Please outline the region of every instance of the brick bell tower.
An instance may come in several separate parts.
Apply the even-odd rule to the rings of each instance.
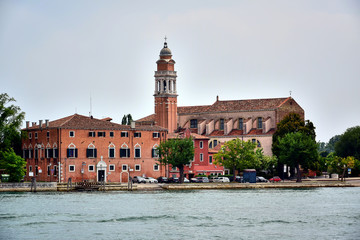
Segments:
[[[157,125],[168,129],[169,133],[173,133],[177,128],[177,102],[176,81],[177,75],[174,69],[175,62],[172,58],[171,50],[167,47],[166,36],[165,39],[164,46],[160,52],[160,58],[157,62],[157,71],[155,71],[155,90],[154,94],[155,106],[155,125]]]

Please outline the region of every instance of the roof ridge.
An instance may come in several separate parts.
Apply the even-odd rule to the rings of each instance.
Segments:
[[[78,114],[75,114],[68,116],[70,118],[58,126],[60,127],[64,125],[74,118],[76,116],[74,115],[78,115]],[[81,116],[80,114],[79,116]]]
[[[282,103],[279,103],[281,104],[277,106],[277,108],[281,107],[284,103],[285,105],[285,101],[286,102],[290,99],[292,98],[290,97],[286,98]]]

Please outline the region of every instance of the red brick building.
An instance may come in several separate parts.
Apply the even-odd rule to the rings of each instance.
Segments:
[[[23,156],[27,162],[27,171],[26,180],[30,180],[32,176],[36,177],[38,181],[52,181],[67,182],[70,177],[74,183],[85,180],[90,181],[123,182],[127,182],[129,176],[146,176],[155,178],[165,175],[165,167],[158,165],[156,153],[154,150],[161,142],[167,138],[167,130],[158,126],[131,126],[112,123],[110,118],[101,120],[76,114],[58,120],[35,123],[30,127],[28,121],[26,129],[22,129],[28,133],[28,139],[23,141]]]

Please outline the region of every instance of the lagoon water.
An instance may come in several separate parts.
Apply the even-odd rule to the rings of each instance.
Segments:
[[[266,189],[232,190],[199,190],[177,191],[120,192],[65,193],[59,192],[39,193],[0,193],[0,239],[155,239],[308,239],[360,239],[360,188],[316,188],[314,189]]]

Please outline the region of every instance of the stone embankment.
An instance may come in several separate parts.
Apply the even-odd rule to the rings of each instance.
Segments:
[[[79,188],[75,183],[68,185],[67,183],[45,182],[36,182],[36,191],[40,192],[43,191],[132,191],[130,190],[136,191],[141,190],[145,191],[150,190],[172,190],[211,189],[254,189],[277,188],[308,188],[331,187],[360,187],[360,178],[350,178],[343,182],[334,180],[326,179],[303,180],[300,184],[293,181],[289,181],[273,183],[199,183],[169,184],[133,184],[132,186],[125,183],[108,183],[93,188],[83,189]],[[24,183],[0,183],[0,192],[27,192],[34,191],[34,187],[29,181]]]

